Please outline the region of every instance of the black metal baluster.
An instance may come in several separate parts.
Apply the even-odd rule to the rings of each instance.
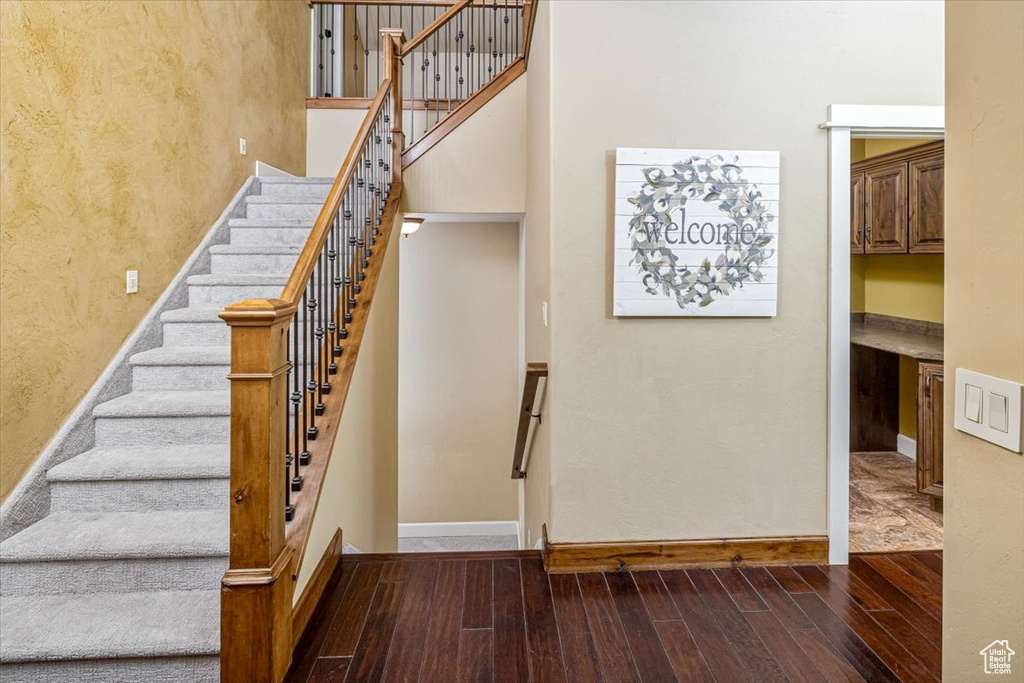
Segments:
[[[314,410],[317,385],[314,375],[315,369],[313,365],[313,347],[315,343],[315,329],[316,311],[318,304],[316,298],[316,292],[312,276],[306,286],[307,308],[306,312],[307,322],[305,326],[306,331],[304,345],[305,354],[303,359],[305,388],[306,394],[304,401],[304,412],[307,418],[306,436],[308,441],[315,440],[318,432],[315,422],[315,414]]]
[[[444,87],[445,99],[447,103],[447,114],[451,113],[451,100],[449,86],[451,78],[451,51],[452,47],[451,36],[451,24],[454,23],[450,20],[445,24],[446,30],[445,53],[445,66]]]
[[[464,12],[460,12],[456,17],[457,24],[455,42],[454,48],[456,53],[456,63],[455,67],[456,81],[455,87],[456,99],[461,102],[462,98],[462,86],[463,82],[462,65],[462,60],[463,16]]]
[[[329,256],[331,263],[331,274],[333,293],[331,300],[332,317],[329,326],[329,330],[331,337],[331,362],[329,366],[329,374],[336,374],[338,370],[336,359],[341,356],[342,350],[340,343],[340,316],[342,296],[342,284],[339,242],[341,221],[340,208],[339,214],[335,216],[331,231],[331,249]]]
[[[488,28],[488,76],[487,80],[490,81],[493,76],[497,55],[494,38],[495,34],[497,5],[496,0],[490,13],[490,24]]]
[[[294,369],[294,351],[289,347],[288,352],[288,368],[284,387],[286,411],[285,416],[285,429],[284,433],[285,445],[285,521],[291,521],[294,516],[294,507],[291,501],[291,489],[290,478],[292,474],[293,464],[296,459],[297,450],[291,450],[291,440],[290,436],[291,418],[286,407],[291,405],[289,391],[289,386]],[[297,461],[294,467],[297,474]],[[289,340],[286,334],[286,342]]]
[[[356,96],[356,92],[358,80],[358,69],[359,71],[357,51],[359,37],[358,36],[358,24],[356,12],[357,8],[353,6],[351,15],[353,25],[352,28],[353,39],[352,66],[354,72],[352,81],[353,91],[349,96]]]
[[[353,230],[354,221],[355,193],[351,180],[346,192],[345,233],[345,275],[343,279],[345,288],[345,312],[343,318],[342,339],[347,339],[347,324],[352,322],[352,312],[355,306],[355,278],[353,272],[355,248],[355,238]]]
[[[504,14],[503,18],[504,30],[503,34],[504,36],[501,47],[502,70],[507,66],[510,54],[509,43],[509,34],[510,28],[509,23],[510,21],[508,7],[506,3],[503,9]]]
[[[440,59],[438,55],[439,41],[439,31],[434,31],[434,45],[433,56],[434,66],[433,89],[435,113],[435,126],[439,120],[439,83],[441,78],[439,69],[440,63]]]
[[[328,12],[329,20],[329,26],[325,33],[329,41],[328,48],[329,46],[327,66],[327,92],[324,97],[332,97],[335,90],[334,84],[335,72],[334,58],[335,52],[334,37],[335,15],[335,6],[331,5]]]
[[[368,97],[370,93],[368,85],[369,81],[368,77],[370,69],[368,64],[369,46],[365,36],[363,41],[364,67],[364,97]],[[364,27],[368,27],[369,15],[369,7],[364,5]]]
[[[315,360],[318,402],[315,407],[315,415],[320,416],[324,414],[325,410],[324,396],[329,393],[330,387],[327,377],[327,365],[326,361],[328,352],[326,341],[328,306],[328,299],[327,256],[325,248],[321,248],[318,261],[316,286],[318,290],[319,302],[317,319]]]

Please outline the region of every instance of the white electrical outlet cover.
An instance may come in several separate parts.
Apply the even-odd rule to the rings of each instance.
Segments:
[[[247,142],[245,138],[239,138],[239,151],[241,155],[247,155]]]
[[[961,368],[956,368],[955,377],[954,426],[958,430],[1000,446],[1016,453],[1023,452],[1021,439],[1022,405],[1024,397],[1024,384],[986,375]],[[973,421],[968,414],[967,385],[981,388],[980,422]],[[997,407],[994,416],[992,408],[997,396],[999,401],[1005,398],[1005,416],[1001,412],[1002,405]],[[993,426],[992,419],[995,415],[997,424]]]
[[[138,292],[138,270],[128,270],[126,273],[126,293],[131,294]]]

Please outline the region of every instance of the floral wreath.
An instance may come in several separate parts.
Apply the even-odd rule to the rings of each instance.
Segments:
[[[664,167],[644,168],[645,180],[636,195],[627,200],[637,208],[629,224],[630,243],[634,254],[629,263],[637,266],[647,293],[674,296],[681,308],[704,307],[750,282],[761,282],[764,276],[760,266],[775,253],[770,247],[774,238],[768,231],[768,226],[775,219],[761,202],[761,193],[757,186],[748,184],[741,176],[742,168],[736,163],[726,163],[720,154],[707,159],[695,157]],[[717,203],[735,227],[735,232],[728,231],[723,252],[713,264],[708,258],[694,270],[680,261],[666,241],[666,230],[672,222],[671,213],[685,206],[689,199]],[[753,231],[749,244],[740,239],[745,227]],[[729,235],[735,235],[735,240],[730,242]]]

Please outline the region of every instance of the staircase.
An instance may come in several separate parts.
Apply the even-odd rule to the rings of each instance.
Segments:
[[[327,196],[331,179],[266,178],[260,180],[260,194],[246,197],[245,217],[229,220],[230,242],[209,247],[210,273],[188,277],[188,307],[166,312],[160,317],[164,345],[131,357],[131,392],[97,406],[93,412],[95,446],[46,472],[51,496],[51,514],[0,544],[0,682],[195,682],[219,680],[220,583],[229,562],[229,407],[230,329],[217,315],[228,305],[241,300],[279,296]]]

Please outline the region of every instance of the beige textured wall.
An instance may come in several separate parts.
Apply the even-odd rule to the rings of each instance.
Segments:
[[[404,177],[403,210],[409,212],[475,213],[522,213],[525,209],[526,157],[526,108],[527,76],[521,76],[405,171]],[[307,117],[307,176],[336,176],[365,115],[366,110],[309,110]],[[408,110],[403,118],[406,129],[411,125]]]
[[[949,2],[946,6],[946,290],[945,315],[946,416],[952,416],[954,369],[960,367],[1024,383],[1024,94],[1024,3],[1006,1],[978,3]],[[1011,659],[1013,674],[998,678],[1024,682],[1024,457],[955,430],[949,417],[945,426],[945,531],[943,609],[943,680],[970,683],[996,678],[982,673],[980,650],[996,639],[1005,639],[1018,654]]]
[[[0,213],[2,248],[0,255],[0,343],[4,357],[0,377],[0,497],[8,493],[132,331],[259,160],[300,175],[304,167],[304,99],[308,82],[309,10],[302,2],[4,2],[0,3]],[[125,270],[139,269],[139,294],[124,294]],[[238,154],[238,137],[248,138],[248,157]]]
[[[698,2],[551,2],[551,375],[551,506],[549,529],[553,540],[681,539],[825,533],[826,529],[827,213],[827,135],[819,128],[829,104],[940,104],[943,100],[943,18],[942,3],[770,2]],[[611,314],[612,196],[616,146],[780,150],[782,175],[779,315],[771,319],[614,319]],[[620,50],[595,60],[595,46],[620,42],[627,36],[643,36],[643,50]]]
[[[350,109],[308,109],[306,116],[306,176],[311,177],[335,177],[340,169],[345,157],[353,143],[363,120],[367,114],[366,110]]]
[[[520,387],[518,368],[519,346],[519,226],[514,223],[426,223],[416,234],[401,240],[399,427],[399,522],[505,521],[518,519],[517,485],[509,478]]]
[[[527,76],[521,76],[475,113],[422,157],[404,171],[405,192],[403,196],[403,207],[413,212],[522,213],[525,209],[526,147],[526,112]]]
[[[541,309],[543,302],[550,301],[550,287],[551,135],[551,90],[550,3],[541,1],[537,7],[529,64],[526,120],[528,129],[527,150],[525,241],[525,306],[524,315],[525,337],[525,358],[527,362],[550,361],[550,328],[543,325]],[[548,521],[550,509],[550,465],[551,407],[545,392],[537,408],[548,418],[535,425],[527,461],[527,477],[523,481],[523,526],[521,543],[531,549],[541,536],[542,525]],[[549,376],[546,387],[559,378]]]
[[[388,247],[342,417],[294,596],[297,601],[312,572],[338,528],[343,529],[343,541],[366,553],[397,552],[398,474],[398,389],[399,253],[396,234]]]

